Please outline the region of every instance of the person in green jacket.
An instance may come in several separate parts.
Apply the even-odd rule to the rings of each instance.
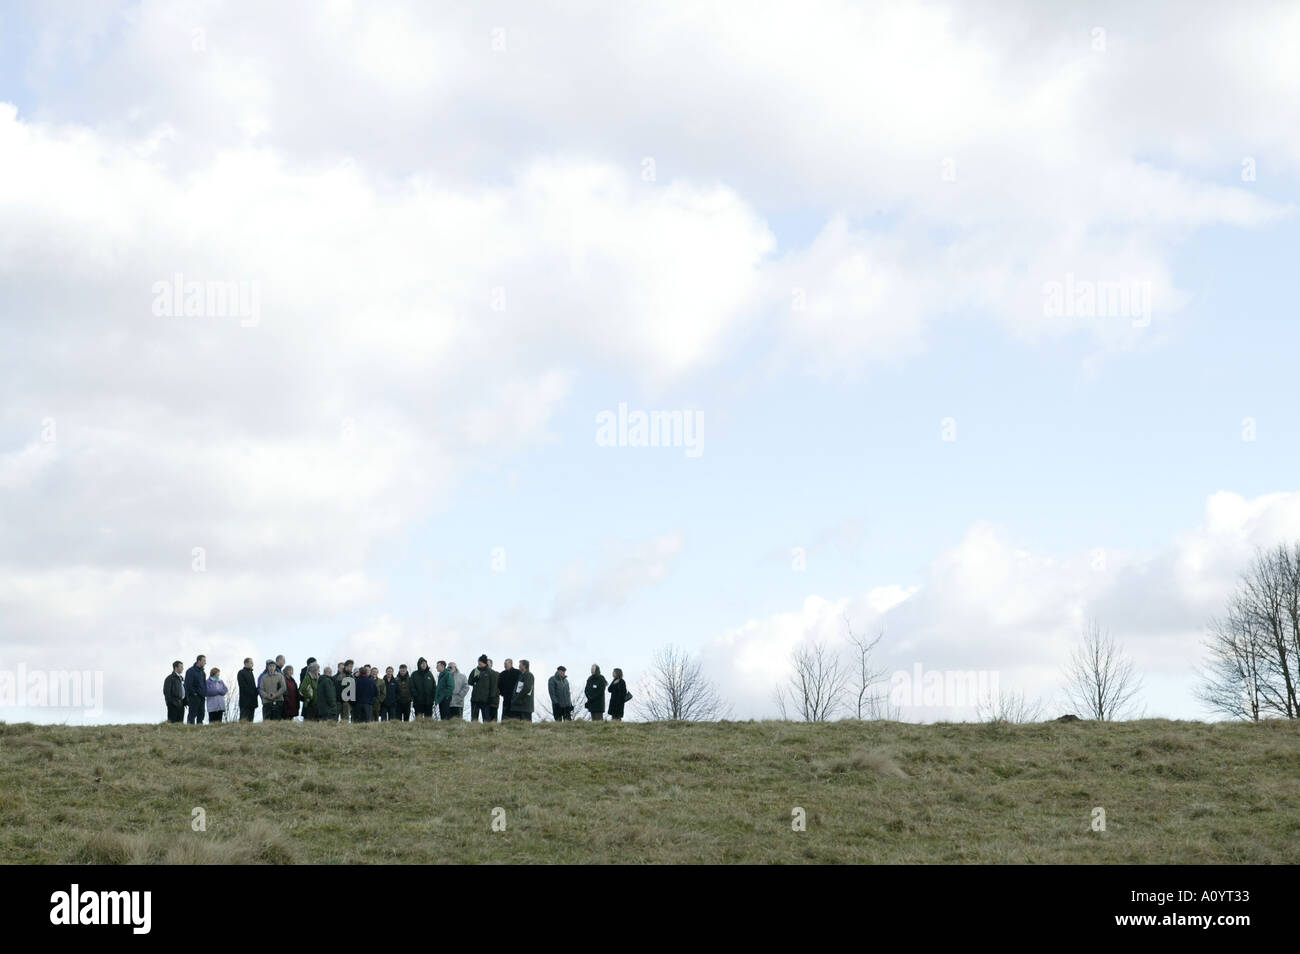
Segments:
[[[441,720],[450,720],[451,699],[454,693],[455,685],[454,673],[448,667],[446,661],[439,660],[436,664],[436,669],[438,673],[435,698]]]
[[[522,658],[519,662],[520,673],[511,703],[511,708],[515,718],[531,722],[534,708],[534,691],[535,679],[530,670],[530,664],[528,660]]]
[[[340,711],[338,693],[338,683],[334,680],[331,667],[326,667],[322,677],[317,682],[316,707],[317,717],[321,721],[338,722]]]
[[[436,692],[436,682],[435,677],[425,657],[420,657],[417,663],[417,669],[411,676],[411,696],[415,712],[416,718],[431,718],[433,704]]]
[[[591,674],[584,688],[587,701],[585,708],[589,711],[592,721],[602,721],[605,710],[605,699],[606,679],[600,672],[599,665],[593,664],[591,668]]]
[[[378,677],[378,667],[370,666],[371,675],[375,677],[376,687],[376,698],[372,708],[373,717],[370,721],[377,722],[381,721],[381,714],[384,708],[384,703],[386,696],[386,685],[384,679]]]
[[[483,722],[495,722],[495,700],[499,692],[498,683],[498,673],[490,667],[488,659],[484,653],[479,657],[477,667],[468,674],[468,684],[472,686],[471,701],[471,722],[477,722],[481,713]]]
[[[316,708],[317,687],[319,678],[319,666],[313,658],[308,664],[304,671],[299,688],[302,712],[304,721],[314,721],[318,718]]]

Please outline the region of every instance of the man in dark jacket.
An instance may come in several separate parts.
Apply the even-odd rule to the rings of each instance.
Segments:
[[[205,669],[206,660],[204,655],[199,655],[193,665],[186,671],[184,680],[186,703],[189,710],[186,720],[187,724],[203,724],[206,711],[206,685],[207,679]]]
[[[518,678],[510,706],[513,718],[531,722],[534,708],[534,676],[530,670],[530,664],[528,660],[521,658],[518,673]]]
[[[317,716],[322,721],[338,723],[339,718],[339,712],[338,686],[331,668],[327,666],[317,684]]]
[[[239,691],[240,720],[246,722],[252,722],[258,705],[258,693],[252,658],[245,658],[244,667],[239,671],[237,680]]]
[[[399,693],[397,707],[397,711],[401,721],[409,721],[410,717],[412,701],[410,676],[407,664],[400,664],[397,678]]]
[[[573,708],[570,688],[568,683],[566,667],[558,666],[555,674],[548,681],[548,692],[550,699],[553,717],[555,721],[571,721]]]
[[[400,687],[393,668],[389,665],[386,669],[383,682],[384,688],[381,704],[381,712],[383,720],[390,721],[396,719],[399,701]]]
[[[425,657],[420,657],[417,663],[417,670],[411,674],[411,695],[416,718],[431,718],[433,705],[436,694],[436,679]]]
[[[501,713],[501,720],[515,717],[511,708],[513,695],[521,672],[513,666],[513,660],[507,658],[504,662],[504,669],[500,672],[498,681],[500,694],[502,700]]]
[[[489,665],[486,655],[479,656],[477,667],[467,676],[467,683],[472,687],[471,696],[471,722],[478,722],[481,714],[483,722],[495,722],[495,699],[499,693],[500,677]]]
[[[185,685],[182,675],[183,663],[178,660],[173,663],[172,672],[166,677],[164,682],[163,693],[167,709],[167,721],[177,723],[184,721],[184,709],[186,700]]]
[[[600,672],[598,665],[593,664],[591,668],[591,674],[584,687],[586,700],[586,707],[590,714],[593,721],[602,721],[605,708],[605,699],[606,679]]]
[[[354,722],[371,722],[377,697],[377,687],[368,667],[363,665],[356,679],[356,697],[352,712]]]

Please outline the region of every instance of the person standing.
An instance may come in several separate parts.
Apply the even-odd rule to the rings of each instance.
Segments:
[[[363,666],[355,680],[356,696],[352,711],[354,721],[361,723],[372,721],[372,715],[377,695],[377,689],[374,679],[370,676],[368,667]]]
[[[206,662],[205,656],[199,655],[193,665],[186,671],[184,679],[186,702],[189,711],[186,720],[186,724],[203,724],[206,710],[206,686],[207,678],[204,669]]]
[[[167,722],[172,723],[182,723],[184,719],[186,696],[184,679],[182,673],[184,667],[182,661],[178,660],[173,663],[171,674],[166,677],[164,682],[163,693],[167,708]]]
[[[319,667],[314,657],[308,659],[299,687],[299,693],[304,721],[315,721],[318,717],[316,709],[317,687],[319,676]]]
[[[602,721],[605,708],[605,696],[606,680],[600,673],[599,665],[593,664],[591,668],[591,674],[584,687],[585,695],[587,701],[585,708],[590,712],[592,721]]]
[[[206,681],[206,704],[209,724],[217,724],[223,721],[226,705],[228,690],[225,684],[220,678],[220,669],[213,666]]]
[[[515,667],[512,659],[507,658],[504,662],[504,667],[499,676],[498,682],[501,699],[501,719],[514,718],[511,706],[515,688],[519,678],[519,670]]]
[[[283,676],[278,670],[276,664],[273,660],[267,660],[266,669],[258,681],[258,691],[262,704],[264,721],[278,721],[282,719],[284,711],[284,699],[286,691],[286,684]]]
[[[449,661],[448,668],[452,674],[454,685],[449,714],[452,720],[463,720],[463,714],[464,702],[469,690],[468,680],[466,675],[460,671],[457,664]]]
[[[238,672],[237,681],[239,692],[240,721],[253,723],[255,712],[258,706],[259,695],[253,670],[253,658],[245,658],[243,668]]]
[[[437,677],[435,695],[435,703],[438,708],[440,720],[446,720],[450,719],[451,700],[455,689],[455,681],[454,674],[448,667],[446,661],[439,660],[436,664]]]
[[[399,690],[397,709],[401,721],[409,721],[410,717],[412,701],[410,676],[407,664],[400,664],[397,679]]]
[[[494,700],[499,695],[500,677],[490,666],[485,654],[480,656],[476,668],[467,676],[467,685],[472,688],[471,697],[471,722],[477,722],[482,718],[483,723],[494,722],[496,714]]]
[[[384,691],[382,709],[382,716],[384,721],[393,721],[396,717],[399,701],[400,688],[392,666],[386,667],[383,683]]]
[[[571,721],[573,707],[566,667],[558,666],[555,674],[548,681],[548,692],[550,699],[553,716],[555,721]]]
[[[529,660],[521,659],[519,665],[519,677],[512,697],[511,708],[513,718],[525,721],[532,722],[534,708],[534,694],[535,678],[530,669]]]
[[[432,718],[432,708],[436,693],[436,679],[425,657],[420,657],[417,662],[417,669],[411,676],[411,696],[416,718]]]
[[[341,713],[341,721],[346,723],[354,721],[354,706],[356,702],[356,676],[353,672],[354,660],[347,660],[341,663],[336,677],[339,687],[339,694]]]
[[[624,714],[625,703],[633,697],[627,689],[622,670],[618,668],[613,668],[613,679],[608,685],[609,697],[608,713],[612,720],[621,722]]]
[[[381,721],[381,715],[384,709],[385,705],[387,686],[386,681],[380,677],[378,668],[374,666],[369,666],[368,668],[371,678],[375,681],[376,693],[375,701],[373,705],[373,717],[372,721],[376,722]]]
[[[286,686],[284,716],[287,720],[291,721],[296,718],[299,713],[299,692],[297,683],[294,677],[294,667],[288,666],[282,671]]]
[[[317,699],[316,704],[317,718],[321,721],[338,723],[340,713],[338,695],[338,685],[330,667],[326,667],[322,676],[317,683]]]

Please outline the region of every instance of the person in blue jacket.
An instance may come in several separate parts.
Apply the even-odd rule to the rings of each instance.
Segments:
[[[202,724],[205,720],[207,693],[207,679],[205,669],[206,659],[204,655],[199,655],[194,663],[186,672],[184,682],[186,697],[186,702],[189,712],[186,720],[187,724]]]
[[[374,706],[378,695],[377,686],[368,666],[363,666],[356,678],[356,701],[353,707],[353,722],[371,722]]]

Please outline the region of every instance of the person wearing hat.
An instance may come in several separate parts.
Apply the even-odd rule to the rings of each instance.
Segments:
[[[266,669],[258,681],[258,691],[262,705],[264,721],[278,721],[283,718],[284,708],[284,701],[287,688],[284,677],[279,671],[274,660],[266,660]]]
[[[494,701],[499,694],[499,674],[489,666],[488,659],[485,654],[479,657],[477,667],[468,675],[467,684],[472,687],[471,700],[471,722],[478,722],[481,714],[483,722],[494,722],[496,714]]]
[[[553,716],[555,721],[571,721],[573,708],[571,695],[567,677],[567,671],[565,666],[559,666],[553,676],[548,679],[548,690],[551,702]]]

